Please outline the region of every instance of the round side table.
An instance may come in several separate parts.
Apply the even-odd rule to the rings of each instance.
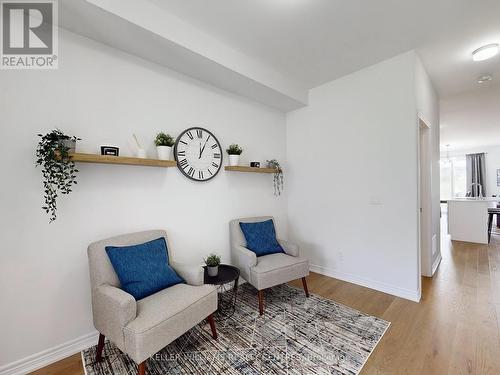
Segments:
[[[216,320],[225,320],[231,317],[234,313],[236,305],[237,292],[238,288],[238,283],[240,272],[238,268],[230,265],[220,264],[218,270],[218,275],[213,277],[208,275],[208,271],[206,265],[204,268],[204,283],[209,284],[216,285],[218,289],[218,308],[216,316]]]

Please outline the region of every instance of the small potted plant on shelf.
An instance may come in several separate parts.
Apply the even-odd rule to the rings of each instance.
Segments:
[[[208,257],[204,259],[204,261],[207,267],[208,275],[212,277],[214,277],[218,275],[218,268],[221,262],[220,256],[217,255],[212,253]]]
[[[238,166],[239,164],[239,160],[240,156],[243,151],[243,149],[237,144],[231,144],[227,150],[226,150],[229,156],[229,165],[232,166]]]
[[[175,141],[173,137],[168,134],[166,134],[162,132],[158,133],[155,139],[155,143],[157,150],[158,159],[163,160],[170,160],[172,149],[173,144],[174,145]]]
[[[76,148],[76,142],[81,139],[76,137],[67,135],[58,129],[56,129],[44,135],[38,134],[41,139],[36,150],[36,166],[42,166],[45,205],[41,208],[50,216],[49,222],[56,220],[57,214],[57,202],[58,192],[65,195],[71,193],[73,185],[77,184],[76,177],[77,170],[74,163],[69,154],[74,152]]]
[[[283,175],[283,171],[281,167],[279,162],[275,159],[271,159],[273,160],[267,160],[268,168],[276,169],[275,170],[273,177],[274,192],[275,196],[279,196],[283,190],[283,186],[284,180]]]

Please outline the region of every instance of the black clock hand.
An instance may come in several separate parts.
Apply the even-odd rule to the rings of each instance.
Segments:
[[[200,152],[199,160],[200,159],[201,159],[202,154],[210,137],[210,135],[209,135],[206,140],[204,145]],[[200,145],[201,147],[201,144]]]

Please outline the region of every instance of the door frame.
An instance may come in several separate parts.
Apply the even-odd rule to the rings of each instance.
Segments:
[[[432,261],[432,168],[431,145],[431,128],[425,120],[420,116],[418,116],[417,131],[417,172],[418,192],[417,207],[418,229],[418,274],[418,283],[420,296],[422,292],[422,275],[427,276],[428,270],[432,265],[427,264]]]

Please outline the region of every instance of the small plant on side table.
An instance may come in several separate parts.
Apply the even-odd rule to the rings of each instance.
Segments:
[[[50,216],[49,222],[56,220],[57,214],[57,201],[58,193],[65,194],[71,193],[73,185],[77,184],[76,177],[77,170],[74,163],[70,157],[70,152],[74,152],[76,143],[80,139],[76,137],[66,135],[58,129],[56,129],[44,135],[38,134],[41,139],[36,150],[36,166],[42,166],[45,205],[41,208]]]
[[[175,143],[175,139],[171,136],[162,132],[158,133],[155,139],[155,144],[157,149],[158,159],[163,160],[170,160],[171,155],[172,147]]]
[[[271,159],[273,160],[267,160],[268,166],[268,168],[271,168],[276,170],[276,171],[273,176],[274,193],[276,197],[277,196],[281,195],[283,188],[284,183],[283,172],[279,162],[275,159]]]
[[[221,258],[217,255],[212,253],[208,257],[204,259],[204,261],[207,266],[208,274],[209,276],[214,277],[218,275],[218,266],[219,266],[221,262]]]
[[[243,150],[238,144],[231,144],[226,151],[228,151],[227,152],[229,156],[229,165],[232,166],[238,166],[239,164],[240,155],[242,154]]]

